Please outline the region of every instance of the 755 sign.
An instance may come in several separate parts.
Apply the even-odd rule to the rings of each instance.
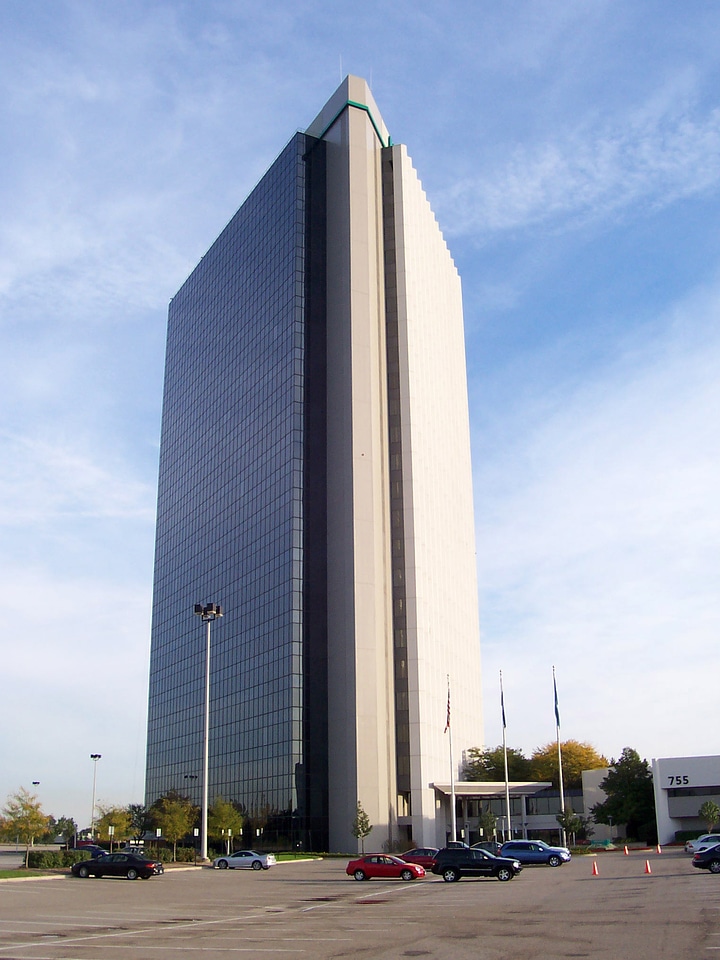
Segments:
[[[669,786],[689,785],[689,775],[681,775],[679,776],[668,776]]]

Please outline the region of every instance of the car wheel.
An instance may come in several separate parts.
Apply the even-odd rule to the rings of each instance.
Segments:
[[[78,870],[78,876],[81,878],[88,878],[90,874],[89,869],[85,866],[81,866]]]
[[[403,869],[400,875],[403,881],[411,881],[415,879],[415,875],[413,873],[410,869]]]
[[[361,869],[356,869],[353,875],[355,880],[362,881],[366,879],[366,873]]]
[[[513,873],[511,869],[506,867],[501,867],[497,873],[497,879],[504,882],[512,879]]]
[[[219,869],[228,869],[228,862],[225,860],[220,860],[217,865]]]
[[[444,870],[442,875],[445,882],[456,882],[460,879],[460,875],[459,871],[455,868],[450,867]]]
[[[709,869],[712,873],[716,874],[720,873],[720,861],[716,860],[712,860],[709,865]]]
[[[559,857],[555,855],[549,857],[548,864],[552,867],[556,867],[560,865],[561,861]]]
[[[138,871],[134,868],[128,868],[126,875],[128,880],[135,880],[138,876]]]
[[[261,869],[262,865],[261,861],[257,860],[254,860],[252,864],[252,869],[257,871]]]

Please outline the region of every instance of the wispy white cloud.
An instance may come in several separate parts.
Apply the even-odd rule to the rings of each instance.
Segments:
[[[658,116],[653,112],[607,125],[604,129],[589,131],[580,127],[566,136],[530,146],[517,146],[502,167],[457,182],[439,198],[444,220],[457,234],[474,233],[482,239],[501,232],[533,227],[553,229],[616,218],[637,207],[660,209],[682,198],[717,190],[720,179],[720,109],[714,109],[704,116]]]
[[[69,441],[61,442],[3,433],[0,437],[0,526],[11,527],[43,525],[73,517],[77,520],[90,518],[141,519],[152,525],[154,518],[155,491],[152,485],[134,477],[128,467],[117,458],[109,458],[101,462],[84,449]]]

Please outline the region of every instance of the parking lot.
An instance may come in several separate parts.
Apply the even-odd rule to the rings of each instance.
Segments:
[[[720,949],[720,877],[691,868],[690,858],[678,851],[603,854],[597,858],[599,875],[592,876],[592,857],[579,857],[561,868],[527,867],[514,881],[466,880],[450,885],[431,875],[422,881],[354,881],[344,875],[345,861],[281,863],[267,872],[214,871],[208,868],[168,869],[163,876],[144,881],[77,879],[68,877],[0,883],[0,960],[53,960],[70,957],[79,960],[124,960],[130,957],[231,959],[234,955],[328,958],[353,957],[379,958],[426,957],[440,960],[554,958],[606,958],[610,960],[681,960],[715,956]],[[650,861],[652,875],[645,874],[645,859]]]

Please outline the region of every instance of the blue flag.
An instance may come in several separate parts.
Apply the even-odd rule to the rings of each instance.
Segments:
[[[554,670],[553,668],[554,699],[554,704],[556,720],[556,724],[559,729],[560,726],[560,718],[558,700],[557,688]]]
[[[501,699],[501,704],[502,724],[503,730],[506,729],[506,722],[504,702],[504,696],[502,680],[502,672],[500,672]]]

